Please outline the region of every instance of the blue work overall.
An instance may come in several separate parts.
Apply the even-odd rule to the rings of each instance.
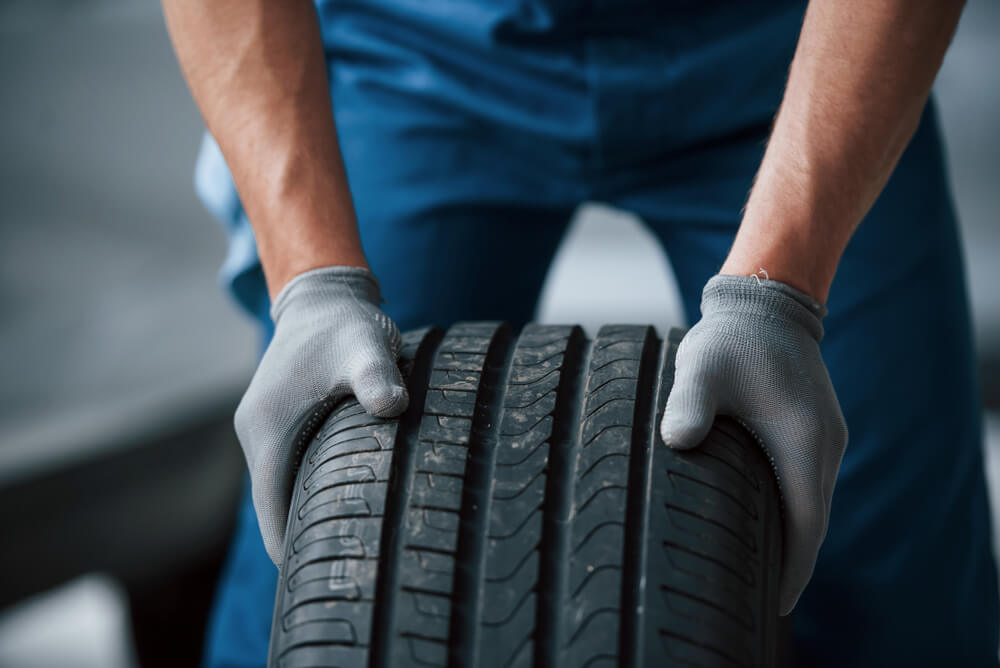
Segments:
[[[651,0],[319,0],[318,7],[336,123],[366,255],[382,286],[386,312],[404,329],[459,320],[504,319],[518,326],[530,320],[551,258],[576,207],[583,201],[603,202],[637,213],[661,241],[674,267],[689,322],[697,322],[701,289],[728,253],[781,96],[802,20],[805,2],[671,2]],[[888,185],[848,246],[829,296],[822,350],[849,426],[850,438],[834,495],[828,533],[810,584],[794,613],[794,634],[801,666],[997,666],[998,595],[983,467],[980,418],[963,263],[936,117],[931,103]],[[248,493],[209,631],[206,664],[211,668],[265,666],[277,572],[264,550]],[[207,137],[197,167],[198,192],[231,234],[222,277],[269,337],[268,298],[251,230],[217,146]]]

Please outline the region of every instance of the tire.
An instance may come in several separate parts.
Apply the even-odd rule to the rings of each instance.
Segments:
[[[504,324],[470,323],[407,333],[401,362],[412,398],[409,410],[397,421],[370,417],[353,398],[338,404],[304,453],[293,497],[272,630],[269,666],[287,668],[327,666],[769,666],[774,664],[781,540],[778,493],[769,461],[749,433],[730,418],[720,417],[704,443],[692,452],[673,452],[659,440],[657,427],[672,380],[678,329],[662,344],[651,327],[606,326],[591,343],[577,327],[528,325],[517,338]]]

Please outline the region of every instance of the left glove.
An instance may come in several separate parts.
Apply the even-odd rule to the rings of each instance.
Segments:
[[[379,417],[393,417],[407,408],[408,394],[396,361],[401,349],[401,336],[394,322],[379,309],[380,291],[374,276],[367,269],[337,266],[307,271],[290,280],[275,299],[271,312],[275,327],[274,335],[235,414],[235,427],[250,470],[253,499],[264,544],[273,562],[280,567],[284,536],[295,473],[304,449],[340,398],[354,394],[367,413]]]
[[[666,445],[679,449],[693,449],[705,439],[718,413],[734,417],[754,431],[775,463],[784,509],[784,560],[780,579],[779,612],[787,615],[794,607],[811,576],[826,531],[835,481],[848,437],[846,424],[818,346],[823,334],[822,319],[826,309],[810,297],[780,282],[741,276],[719,275],[709,280],[702,293],[702,319],[684,336],[676,355],[674,386],[668,398],[660,433]]]

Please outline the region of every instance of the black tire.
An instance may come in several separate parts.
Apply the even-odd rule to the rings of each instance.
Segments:
[[[731,419],[719,418],[705,443],[691,452],[673,452],[659,440],[657,426],[673,375],[673,355],[682,334],[675,329],[662,345],[651,327],[607,326],[590,343],[577,327],[528,325],[516,339],[504,324],[471,323],[407,333],[401,365],[408,379],[411,407],[399,421],[372,418],[352,399],[338,405],[304,454],[294,493],[272,631],[269,666],[292,668],[327,666],[769,666],[774,664],[780,534],[778,495],[770,464],[750,435]]]

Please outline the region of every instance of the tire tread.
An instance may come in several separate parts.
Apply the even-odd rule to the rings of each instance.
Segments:
[[[372,418],[352,398],[337,404],[305,452],[296,481],[275,610],[269,665],[287,668],[387,666],[629,666],[666,665],[741,668],[774,664],[777,588],[781,541],[777,488],[767,458],[743,427],[731,418],[719,417],[705,442],[693,451],[672,451],[659,440],[657,427],[673,380],[675,351],[682,334],[675,330],[662,342],[651,327],[624,325],[604,326],[591,342],[577,326],[529,325],[516,337],[501,323],[458,323],[446,332],[432,328],[406,333],[400,363],[410,391],[411,407],[398,421]]]

